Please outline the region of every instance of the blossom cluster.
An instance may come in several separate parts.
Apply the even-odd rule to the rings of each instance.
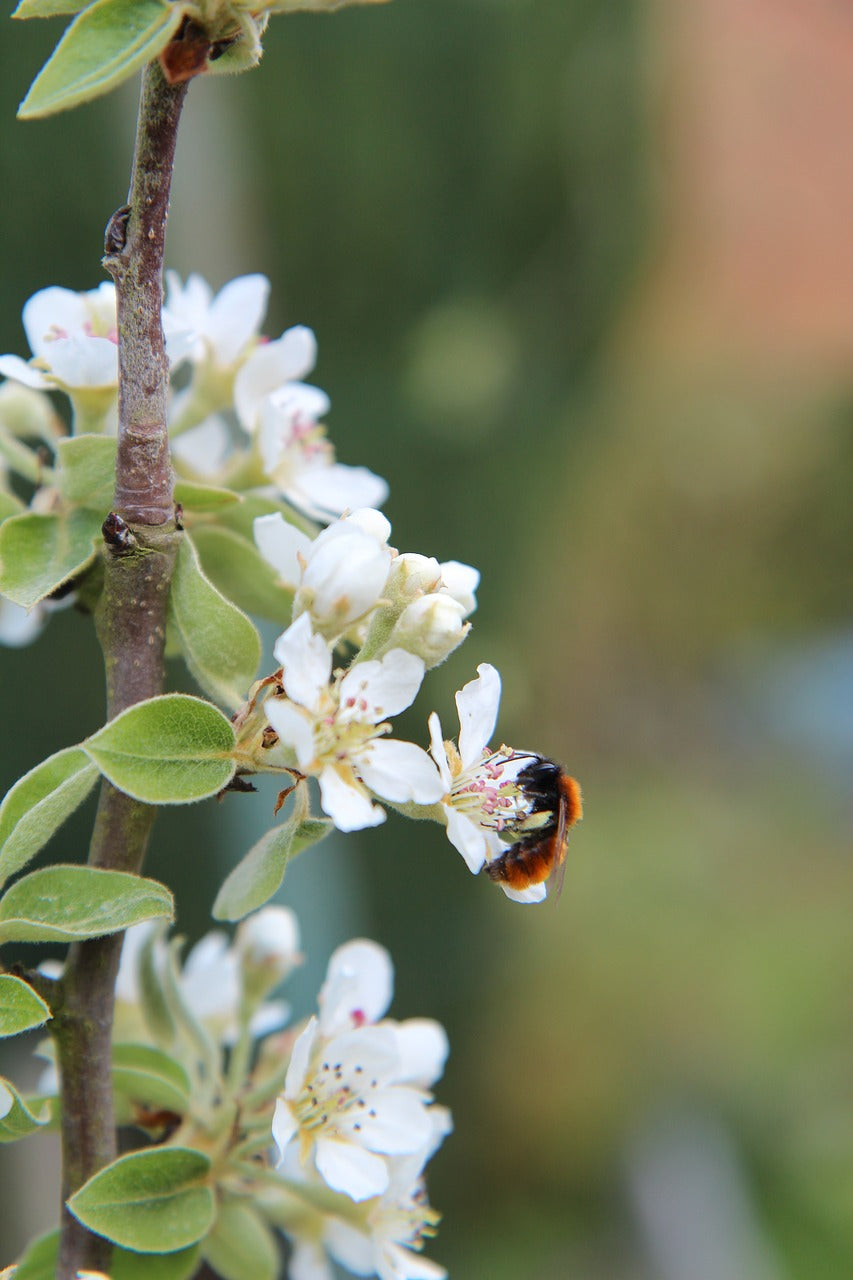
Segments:
[[[502,686],[497,671],[486,662],[456,696],[460,722],[458,745],[445,740],[435,712],[420,744],[393,733],[393,719],[412,705],[429,670],[445,660],[469,635],[480,575],[471,565],[393,548],[390,523],[378,508],[388,494],[385,481],[367,469],[338,463],[322,422],[331,405],[325,391],[305,381],[316,361],[316,342],[310,329],[294,325],[273,341],[261,334],[270,287],[263,275],[247,275],[229,282],[216,295],[199,275],[182,281],[169,271],[162,321],[173,372],[169,426],[177,478],[215,504],[240,503],[243,525],[188,508],[186,529],[218,589],[251,611],[259,597],[269,617],[291,619],[273,646],[278,671],[255,684],[235,718],[241,772],[287,772],[296,780],[315,778],[324,814],[344,833],[383,823],[387,806],[441,823],[473,874],[497,860],[554,818],[524,782],[541,756],[492,744]],[[45,444],[59,457],[62,432],[48,393],[62,390],[72,403],[72,433],[89,441],[114,430],[118,376],[114,286],[105,284],[85,294],[48,287],[29,300],[22,315],[33,358],[0,355],[0,455],[33,485],[31,513],[62,511],[70,489],[58,471],[44,470],[32,450]],[[0,597],[0,641],[26,644],[51,610],[69,601],[74,581],[42,597],[29,612]],[[511,884],[494,875],[509,898],[536,903],[546,895],[545,882]],[[253,586],[244,600],[239,594],[245,564],[250,564]],[[218,555],[238,557],[217,580]]]
[[[161,1050],[176,1053],[193,1085],[189,1112],[178,1118],[174,1141],[191,1145],[210,1129],[229,1089],[238,1099],[246,1130],[236,1132],[226,1182],[252,1201],[266,1221],[284,1232],[292,1247],[289,1274],[293,1280],[333,1280],[333,1261],[360,1275],[377,1275],[382,1280],[439,1280],[447,1273],[420,1253],[439,1219],[426,1200],[423,1169],[452,1127],[449,1112],[433,1101],[431,1089],[443,1072],[449,1046],[442,1026],[429,1018],[396,1021],[386,1016],[393,994],[393,965],[385,948],[364,938],[344,944],[332,954],[318,998],[318,1012],[302,1024],[291,1025],[289,1006],[266,997],[301,961],[297,919],[288,908],[270,905],[244,920],[231,943],[223,932],[208,933],[177,968],[171,950],[153,926],[145,924],[129,929],[118,976],[116,1038],[153,1039]],[[178,1029],[152,1037],[147,1019],[152,973],[170,997]],[[203,1029],[221,1056],[201,1063],[191,1040],[180,1037],[180,1019]],[[260,1133],[261,1163],[240,1159],[247,1132]],[[229,1078],[228,1062],[245,1061],[245,1077]]]

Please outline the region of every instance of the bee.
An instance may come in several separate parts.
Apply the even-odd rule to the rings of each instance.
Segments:
[[[562,887],[569,830],[582,816],[581,788],[575,778],[567,774],[558,763],[545,757],[537,756],[519,772],[517,781],[523,795],[530,805],[530,814],[518,840],[486,865],[486,871],[492,880],[505,884],[515,891],[522,891],[548,880],[558,895]]]

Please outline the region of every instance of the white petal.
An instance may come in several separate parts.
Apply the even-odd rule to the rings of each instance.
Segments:
[[[270,287],[268,279],[260,274],[251,274],[234,279],[225,285],[219,292],[211,305],[208,317],[207,334],[219,364],[227,366],[234,363],[248,343],[258,332],[266,310]]]
[[[294,502],[307,513],[322,518],[337,516],[356,505],[367,504],[374,507],[380,505],[387,500],[389,489],[386,481],[366,468],[346,466],[341,463],[304,468],[297,476],[292,487],[287,490],[289,496],[292,492]]]
[[[486,834],[478,825],[451,805],[445,805],[444,809],[447,821],[447,835],[451,843],[463,857],[470,871],[474,874],[478,873],[486,860],[488,849]]]
[[[297,1237],[292,1242],[292,1252],[288,1265],[288,1280],[335,1280],[325,1249],[322,1244],[312,1240],[302,1240]]]
[[[289,1103],[280,1096],[276,1101],[272,1125],[272,1137],[279,1151],[279,1159],[282,1159],[285,1150],[298,1131],[298,1124]]]
[[[10,354],[0,356],[0,374],[33,389],[48,390],[54,385],[43,373],[16,355]]]
[[[311,610],[316,618],[344,626],[365,614],[377,601],[385,585],[391,560],[391,550],[355,527],[346,534],[327,541],[321,534],[311,547],[302,581],[303,586],[312,596]]]
[[[524,904],[533,904],[543,901],[547,895],[547,886],[544,882],[523,890],[513,890],[508,886],[501,883],[501,887],[508,898],[516,902]]]
[[[388,1186],[388,1173],[386,1163],[382,1157],[372,1153],[353,1143],[321,1136],[317,1140],[315,1154],[316,1167],[328,1186],[347,1195],[357,1202],[382,1194]]]
[[[212,415],[196,426],[176,437],[171,444],[173,455],[203,477],[213,477],[224,465],[231,450],[231,435],[225,420],[218,415]]]
[[[288,700],[283,699],[269,698],[264,705],[269,723],[278,735],[282,743],[295,751],[300,769],[307,771],[314,760],[316,752],[315,721],[312,714]]]
[[[26,646],[36,638],[43,628],[45,621],[45,611],[36,606],[29,610],[4,597],[0,597],[0,644],[15,648]]]
[[[441,564],[441,580],[446,591],[465,608],[465,617],[476,609],[476,598],[475,593],[480,581],[480,572],[473,567],[456,561],[448,561]]]
[[[363,1108],[351,1108],[338,1120],[338,1127],[350,1135],[352,1141],[365,1146],[368,1150],[385,1155],[403,1155],[415,1153],[432,1138],[432,1126],[422,1094],[404,1086],[392,1086],[376,1092],[366,1098],[367,1105]]]
[[[397,1079],[402,1082],[410,1082],[429,1087],[442,1076],[449,1050],[449,1044],[446,1032],[439,1022],[427,1018],[411,1018],[394,1026],[400,1063]]]
[[[375,1251],[371,1238],[352,1225],[339,1218],[328,1218],[325,1237],[327,1247],[335,1261],[356,1275],[369,1276],[375,1273]]]
[[[58,340],[50,344],[47,357],[53,375],[59,383],[70,388],[108,388],[118,385],[118,351],[117,344],[104,337],[73,336],[66,339]]]
[[[493,666],[484,663],[478,666],[478,678],[467,684],[455,695],[460,722],[459,747],[463,768],[479,761],[483,751],[488,745],[496,724],[501,692],[501,682],[499,674]]]
[[[275,658],[283,667],[283,682],[285,690],[293,700],[308,708],[316,709],[321,695],[328,685],[332,670],[332,651],[323,636],[313,632],[309,615],[304,613],[276,640],[273,651]]]
[[[269,395],[268,399],[273,408],[283,417],[291,422],[295,419],[311,422],[317,422],[327,414],[332,406],[327,393],[312,385],[296,381],[289,381],[279,387]]]
[[[430,716],[428,723],[430,735],[430,752],[439,770],[445,792],[449,792],[452,784],[452,779],[446,749],[444,743],[440,721],[437,713],[433,712]]]
[[[422,659],[403,650],[393,649],[380,660],[372,660],[357,664],[347,674],[341,682],[340,691],[341,714],[368,723],[378,724],[384,717],[396,715],[412,703],[422,683],[425,668]]]
[[[374,1023],[383,1016],[390,1004],[393,991],[393,965],[387,949],[368,939],[358,939],[345,944],[335,950],[329,960],[326,977],[318,999],[323,1034],[327,1036],[366,1024]]]
[[[445,1268],[420,1254],[402,1246],[393,1241],[384,1241],[377,1263],[376,1272],[379,1280],[445,1280],[448,1274]]]
[[[385,813],[378,805],[374,805],[346,766],[326,766],[319,776],[322,807],[340,831],[348,832],[378,825],[385,821]]]
[[[285,1081],[285,1096],[289,1099],[296,1099],[301,1092],[305,1084],[311,1056],[319,1031],[319,1024],[316,1017],[311,1017],[296,1041],[292,1050]]]
[[[258,346],[237,373],[234,385],[234,407],[242,424],[250,433],[255,428],[262,400],[286,383],[301,379],[314,365],[316,358],[316,341],[311,330],[300,325],[286,331],[279,340]]]
[[[57,337],[83,332],[88,317],[84,294],[56,286],[51,286],[37,292],[28,300],[23,309],[22,318],[30,348],[35,356],[46,358],[50,363],[50,350]],[[113,304],[113,325],[115,325],[115,304]]]
[[[413,802],[425,805],[436,803],[446,791],[433,761],[428,754],[415,744],[391,739],[372,739],[357,755],[354,760],[358,773],[368,787],[383,798],[398,803]]]
[[[313,541],[299,529],[285,521],[280,512],[258,517],[253,522],[254,540],[262,556],[276,571],[281,580],[289,586],[294,587],[300,582],[302,571],[299,556],[307,556]]]

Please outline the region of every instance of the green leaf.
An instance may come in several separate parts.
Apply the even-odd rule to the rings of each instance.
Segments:
[[[197,1272],[200,1253],[198,1245],[175,1253],[155,1255],[134,1253],[114,1247],[110,1267],[111,1280],[189,1280]],[[17,1265],[13,1280],[55,1280],[59,1243],[59,1230],[54,1230],[40,1238],[29,1246]]]
[[[81,745],[115,787],[148,804],[190,803],[218,793],[234,775],[235,763],[230,755],[235,743],[234,731],[228,719],[211,704],[185,694],[168,694],[131,706]]]
[[[268,831],[252,848],[226,878],[217,895],[212,912],[215,919],[234,921],[241,919],[264,904],[279,888],[290,859],[309,846],[322,840],[334,828],[331,820],[308,818],[295,825],[287,822]]]
[[[279,1273],[279,1252],[273,1234],[259,1213],[250,1205],[241,1201],[227,1200],[221,1206],[215,1227],[204,1243],[203,1252],[206,1260],[223,1280],[275,1280]]]
[[[20,119],[36,118],[69,108],[107,92],[157,56],[173,36],[185,17],[181,3],[164,3],[160,0],[96,0],[73,20],[50,58],[34,81],[18,112]]]
[[[7,519],[0,526],[0,592],[24,607],[29,608],[83,571],[93,561],[95,544],[100,541],[101,515],[88,511],[76,510],[66,514],[41,514],[30,512]]]
[[[169,613],[189,670],[206,693],[233,709],[237,709],[246,699],[249,686],[254,680],[261,657],[261,642],[257,630],[244,613],[221,594],[202,573],[198,558],[189,536],[185,534],[180,545],[169,600]]]
[[[102,516],[112,507],[115,482],[116,451],[117,443],[114,437],[92,434],[84,434],[60,440],[57,447],[59,470],[57,478],[58,487],[70,503],[99,511]]]
[[[175,502],[183,506],[185,515],[191,517],[195,514],[210,513],[243,501],[242,495],[229,489],[199,484],[185,480],[178,480],[175,485],[174,494]]]
[[[43,1103],[36,1112],[32,1111],[10,1082],[0,1077],[0,1142],[11,1142],[30,1135],[46,1124],[50,1117],[50,1107],[48,1103]]]
[[[69,941],[102,936],[120,931],[143,920],[173,916],[173,900],[170,891],[158,882],[127,873],[73,865],[57,865],[38,870],[18,880],[0,900],[0,943],[11,941]]]
[[[71,1212],[90,1230],[128,1249],[143,1253],[170,1253],[194,1244],[207,1234],[214,1222],[215,1204],[212,1191],[205,1183],[211,1167],[209,1158],[200,1151],[179,1147],[164,1147],[135,1152],[120,1158],[91,1178],[67,1203]]]
[[[27,982],[10,975],[0,975],[0,1036],[15,1035],[39,1026],[53,1017],[48,1006]]]
[[[14,1274],[13,1280],[55,1280],[60,1234],[57,1228],[31,1242],[18,1262]]]
[[[10,517],[24,513],[26,509],[23,503],[12,494],[4,490],[0,489],[0,524]]]
[[[193,540],[206,575],[222,594],[247,612],[286,626],[291,622],[293,595],[279,583],[274,570],[262,557],[251,539],[217,524],[193,528]]]
[[[86,7],[90,0],[22,0],[10,16],[16,19],[47,18],[57,16],[74,14],[79,12]]]
[[[98,768],[80,747],[71,747],[52,755],[18,780],[6,795],[0,807],[0,885],[21,868],[39,851],[63,822],[82,803],[98,779]]]
[[[188,1110],[191,1090],[190,1081],[182,1065],[171,1055],[153,1046],[134,1043],[119,1043],[113,1045],[112,1062],[112,1078],[115,1091],[133,1101],[149,1106],[168,1109],[182,1114]]]

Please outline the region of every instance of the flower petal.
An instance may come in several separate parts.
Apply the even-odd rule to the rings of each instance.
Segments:
[[[295,588],[302,576],[302,568],[299,558],[307,555],[313,541],[299,529],[285,521],[281,514],[277,512],[269,515],[257,517],[253,523],[254,540],[262,556],[276,571],[283,583]]]
[[[316,341],[312,331],[302,326],[296,326],[286,331],[279,340],[258,346],[237,373],[234,385],[234,403],[239,420],[247,431],[252,432],[256,427],[261,405],[265,397],[281,388],[285,383],[302,379],[313,367],[316,360]]]
[[[524,904],[533,904],[543,901],[547,895],[547,887],[545,882],[531,886],[524,890],[514,890],[502,883],[500,887],[502,888],[507,897],[513,901]]]
[[[478,873],[486,860],[488,852],[488,844],[485,831],[451,805],[445,805],[444,810],[447,822],[447,835],[451,843],[463,857],[472,873]]]
[[[322,807],[340,831],[348,832],[378,825],[385,821],[386,814],[382,808],[374,804],[346,765],[338,766],[326,766],[319,775]]]
[[[307,771],[314,760],[316,752],[316,743],[314,731],[314,718],[311,713],[286,699],[268,698],[265,704],[265,709],[269,723],[278,735],[282,743],[295,751],[300,769]]]
[[[484,750],[488,745],[496,724],[501,692],[501,682],[499,674],[493,666],[485,663],[478,665],[478,678],[467,684],[455,695],[460,722],[459,747],[463,768],[467,768],[472,764],[478,762]]]
[[[447,1034],[442,1025],[433,1019],[423,1018],[412,1018],[393,1025],[400,1062],[397,1078],[398,1082],[410,1082],[428,1088],[442,1076],[449,1050],[449,1044]]]
[[[415,1153],[431,1139],[433,1131],[428,1109],[420,1092],[404,1086],[393,1086],[377,1091],[366,1097],[367,1107],[350,1109],[338,1121],[338,1129],[349,1135],[351,1141],[361,1144],[371,1151],[387,1155],[403,1155]]]
[[[437,713],[432,712],[428,721],[430,736],[430,752],[438,768],[445,792],[450,792],[452,781],[446,749],[444,743],[440,721]]]
[[[355,467],[334,463],[302,469],[294,481],[292,487],[288,489],[297,505],[308,514],[315,515],[319,518],[338,517],[346,510],[358,505],[378,506],[387,500],[389,489],[386,481],[365,467]]]
[[[340,688],[341,717],[349,714],[351,718],[375,724],[379,723],[384,717],[398,714],[412,703],[422,683],[425,668],[422,659],[403,650],[393,649],[380,660],[372,660],[356,664],[342,680]]]
[[[283,685],[289,697],[304,707],[316,710],[322,693],[328,685],[332,669],[332,652],[323,636],[313,632],[309,614],[302,614],[274,643],[274,656],[283,668]]]
[[[15,354],[0,355],[0,374],[33,389],[42,390],[50,390],[54,384],[45,374]]]
[[[358,774],[370,789],[385,799],[398,803],[414,802],[425,805],[436,803],[442,796],[445,790],[437,768],[428,754],[415,744],[398,740],[371,739],[353,758]]]
[[[279,1153],[279,1164],[283,1158],[285,1150],[298,1131],[298,1123],[290,1105],[284,1098],[280,1097],[276,1101],[272,1124],[272,1136]]]
[[[343,945],[335,950],[330,958],[325,979],[318,998],[321,1028],[325,1037],[375,1022],[384,1015],[390,1004],[393,991],[393,965],[388,952],[381,945],[366,939],[357,939]]]
[[[207,319],[207,335],[213,349],[218,364],[228,366],[235,362],[249,342],[258,332],[266,310],[270,287],[269,279],[260,274],[251,274],[236,278],[225,285],[216,296],[211,305]]]
[[[382,1194],[388,1186],[388,1170],[384,1159],[351,1142],[322,1136],[317,1139],[315,1151],[315,1162],[318,1171],[328,1186],[347,1195],[357,1202]]]

